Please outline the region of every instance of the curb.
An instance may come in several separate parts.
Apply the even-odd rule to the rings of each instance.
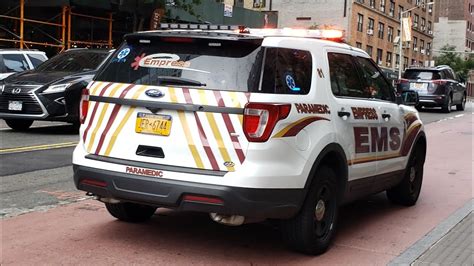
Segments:
[[[473,211],[474,199],[469,200],[460,208],[439,224],[423,237],[407,249],[397,257],[390,261],[389,266],[402,265],[410,265],[417,259],[426,251],[435,244],[442,238],[454,227],[466,217]]]

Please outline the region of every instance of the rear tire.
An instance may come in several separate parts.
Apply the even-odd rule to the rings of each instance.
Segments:
[[[406,206],[411,206],[415,205],[418,199],[421,189],[423,177],[423,171],[424,161],[425,155],[421,146],[416,146],[413,151],[410,157],[407,167],[405,171],[404,177],[400,183],[396,186],[386,191],[387,196],[390,201],[394,203]]]
[[[448,96],[443,106],[442,107],[442,111],[445,113],[449,113],[451,112],[452,102],[452,96]]]
[[[19,131],[25,131],[33,124],[33,120],[12,119],[5,119],[7,125],[14,130]]]
[[[143,222],[151,218],[155,212],[157,208],[155,207],[144,205],[132,203],[116,203],[118,204],[105,203],[106,208],[111,215],[116,218],[122,221],[136,223]]]
[[[333,170],[327,167],[323,166],[316,173],[314,182],[308,192],[307,197],[300,211],[295,217],[281,222],[281,229],[282,237],[291,249],[311,255],[318,255],[324,253],[330,245],[334,237],[338,212],[338,196],[336,175]]]
[[[460,104],[457,104],[456,106],[456,110],[459,111],[463,111],[465,110],[465,106],[467,98],[465,94],[464,94]]]

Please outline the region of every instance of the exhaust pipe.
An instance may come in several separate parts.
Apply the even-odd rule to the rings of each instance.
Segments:
[[[230,226],[239,226],[243,224],[245,220],[245,218],[244,216],[234,215],[227,215],[214,213],[210,213],[210,218],[214,221],[218,223]]]
[[[122,202],[119,200],[114,198],[110,198],[102,197],[96,195],[95,197],[94,195],[94,199],[104,203],[116,204]]]

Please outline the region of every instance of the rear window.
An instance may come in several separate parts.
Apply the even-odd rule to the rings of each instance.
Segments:
[[[150,39],[129,39],[119,47],[104,67],[96,76],[94,80],[111,82],[167,86],[194,86],[217,90],[236,91],[256,91],[258,87],[263,55],[260,39],[239,40],[171,37],[154,37]]]
[[[438,71],[415,70],[406,70],[403,76],[403,78],[408,79],[419,80],[417,79],[424,80],[436,80],[441,79],[441,77]]]
[[[35,68],[40,64],[47,60],[46,56],[45,56],[41,54],[27,54],[31,62]]]
[[[78,72],[90,70],[95,70],[106,57],[107,57],[108,53],[106,52],[101,52],[84,50],[80,50],[72,51],[61,53],[55,56],[42,64],[38,66],[37,71],[51,71]]]

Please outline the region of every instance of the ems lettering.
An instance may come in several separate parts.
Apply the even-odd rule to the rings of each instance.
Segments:
[[[314,104],[300,104],[296,103],[295,106],[298,113],[311,114],[330,114],[330,110],[328,105]]]
[[[399,151],[401,144],[400,130],[395,127],[390,128],[384,127],[353,127],[354,134],[355,148],[355,153],[383,152],[391,150],[392,151]]]
[[[355,107],[351,107],[354,118],[355,119],[375,120],[378,120],[378,116],[376,110],[373,108]]]

